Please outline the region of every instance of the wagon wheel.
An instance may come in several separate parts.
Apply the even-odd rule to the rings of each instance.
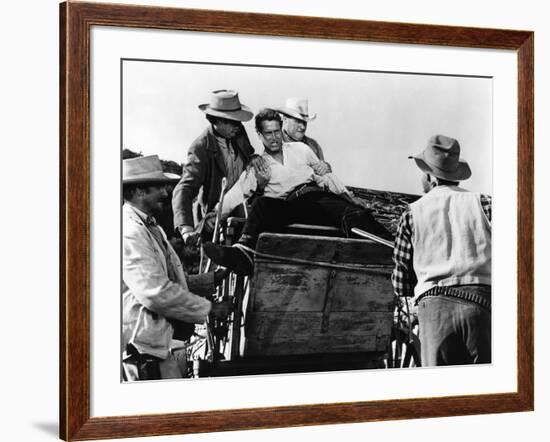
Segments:
[[[232,300],[234,308],[233,312],[224,320],[215,322],[214,339],[215,354],[218,359],[229,360],[237,359],[240,355],[240,346],[242,338],[243,316],[243,302],[247,291],[248,281],[246,277],[229,273],[219,290],[220,294],[220,299],[228,299]]]
[[[420,367],[420,343],[418,337],[414,332],[409,335],[408,329],[395,326],[392,330],[391,339],[387,354],[386,365],[387,368],[401,368]]]
[[[409,319],[408,310],[404,308],[403,303],[408,301],[397,300],[395,318],[391,333],[391,338],[387,353],[386,368],[404,368],[417,367],[421,366],[420,359],[420,342],[416,332],[417,328],[414,320]]]
[[[218,294],[219,299],[229,299],[233,301],[234,311],[226,321],[221,321],[215,340],[216,355],[220,356],[225,360],[234,360],[239,358],[242,337],[243,317],[244,317],[243,304],[248,288],[248,278],[241,275],[237,275],[229,272],[223,284],[219,287]],[[220,242],[227,246],[232,246],[240,235],[245,219],[233,217],[229,217],[223,225],[220,237]]]

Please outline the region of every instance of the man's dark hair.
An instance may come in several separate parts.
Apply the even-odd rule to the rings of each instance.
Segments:
[[[459,184],[459,182],[458,181],[454,181],[446,180],[441,178],[437,178],[438,182],[438,185],[445,185],[458,186]]]
[[[206,118],[211,124],[215,124],[219,122],[231,122],[235,124],[241,125],[241,123],[239,121],[233,120],[227,118],[219,117],[208,114],[205,114]]]
[[[161,187],[166,185],[169,183],[162,181],[153,181],[149,182],[130,184],[123,184],[123,192],[122,190],[123,201],[131,201],[135,194],[138,189],[142,189],[145,191],[149,191],[151,187]]]
[[[278,121],[282,127],[282,120],[278,112],[272,109],[265,108],[261,110],[256,114],[255,119],[255,127],[258,132],[261,132],[263,128],[261,124],[265,121]]]
[[[127,185],[123,185],[122,193],[123,199],[123,201],[131,201],[136,191],[140,186],[139,184],[125,184]]]
[[[212,124],[214,124],[221,120],[220,119],[220,118],[214,116],[209,114],[206,114],[205,116],[208,121]]]

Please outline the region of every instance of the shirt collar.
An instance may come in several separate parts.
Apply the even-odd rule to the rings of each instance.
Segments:
[[[157,225],[157,222],[154,216],[150,215],[147,214],[136,207],[129,203],[126,203],[138,216],[145,225],[149,227],[149,226],[153,226]]]

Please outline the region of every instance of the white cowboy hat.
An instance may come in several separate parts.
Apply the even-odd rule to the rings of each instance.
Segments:
[[[315,113],[310,116],[308,109],[308,100],[304,98],[288,98],[285,103],[285,107],[274,109],[277,111],[287,116],[301,120],[307,122],[314,120],[316,117]]]
[[[249,121],[254,115],[248,107],[240,103],[238,92],[231,90],[217,90],[212,92],[210,99],[210,103],[202,104],[198,106],[200,110],[209,115],[242,122],[245,121]]]
[[[442,135],[434,135],[429,139],[428,144],[422,153],[415,156],[408,157],[414,159],[418,167],[423,171],[439,178],[450,181],[459,181],[468,179],[471,175],[471,170],[467,162],[460,159],[460,144],[456,139]]]
[[[157,155],[150,155],[152,156],[137,157],[123,160],[123,167],[122,176],[123,184],[154,183],[163,183],[174,182],[175,180],[179,180],[179,175],[165,173],[163,172],[161,163]]]

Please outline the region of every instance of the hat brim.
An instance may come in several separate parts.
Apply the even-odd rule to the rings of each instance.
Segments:
[[[164,172],[164,175],[171,181],[179,181],[181,178],[181,176],[177,174],[168,172]]]
[[[224,111],[212,109],[209,104],[202,104],[198,106],[201,111],[209,115],[241,122],[247,121],[251,120],[253,116],[253,112],[246,105],[241,105],[241,109],[236,111]]]
[[[457,169],[454,171],[446,171],[435,166],[428,164],[421,155],[409,156],[409,159],[414,159],[415,163],[422,171],[430,174],[438,178],[450,181],[462,181],[470,178],[471,174],[471,170],[468,163],[462,160],[459,160]]]
[[[311,115],[305,116],[296,111],[296,110],[284,107],[280,108],[274,108],[274,110],[287,116],[290,117],[303,121],[308,122],[312,121],[316,119],[316,113],[315,113]]]
[[[144,174],[144,175],[127,178],[123,178],[123,185],[132,184],[140,184],[169,183],[173,183],[179,181],[180,177],[179,175],[170,173],[160,173],[156,172],[153,174]]]

